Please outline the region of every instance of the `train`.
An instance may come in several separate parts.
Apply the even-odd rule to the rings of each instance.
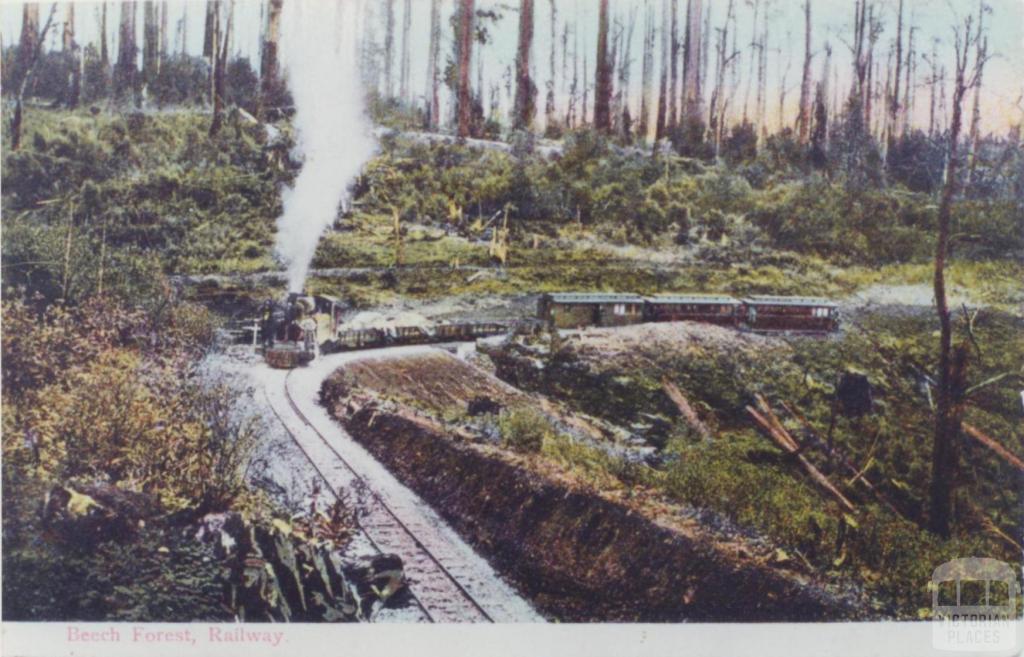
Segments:
[[[468,322],[442,323],[429,326],[395,326],[341,329],[343,304],[335,298],[323,295],[301,295],[293,293],[281,302],[268,301],[263,305],[260,322],[253,339],[269,365],[274,368],[291,369],[308,363],[321,354],[391,346],[470,341],[486,337],[505,334],[517,327],[513,324],[500,322]]]
[[[756,295],[740,298],[723,295],[699,294],[679,294],[648,296],[617,293],[571,293],[544,293],[538,300],[537,318],[545,324],[558,329],[568,329],[592,326],[621,326],[648,322],[689,321],[708,323],[759,332],[830,333],[839,329],[838,305],[826,299],[814,297]]]
[[[824,335],[839,330],[838,305],[824,298],[757,295],[740,298],[725,295],[681,294],[646,296],[624,293],[591,293],[563,292],[540,294],[535,317],[517,322],[472,322],[440,323],[428,326],[396,326],[342,329],[343,302],[329,296],[290,294],[281,302],[268,302],[264,305],[258,333],[261,351],[270,367],[290,369],[310,362],[320,354],[401,345],[470,341],[520,330],[575,329],[594,326],[611,327],[653,322],[693,321],[755,332],[779,332]]]

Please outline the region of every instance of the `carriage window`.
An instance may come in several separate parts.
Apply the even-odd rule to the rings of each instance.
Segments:
[[[625,315],[625,304],[615,304],[613,311],[615,315]]]

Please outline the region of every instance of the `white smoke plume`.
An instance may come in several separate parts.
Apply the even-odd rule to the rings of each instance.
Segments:
[[[334,221],[340,204],[347,199],[349,186],[375,151],[372,127],[366,112],[356,49],[358,3],[351,0],[284,0],[281,21],[281,60],[295,104],[296,154],[303,164],[294,186],[283,191],[283,214],[277,221],[276,252],[287,267],[289,292],[302,292],[308,270],[321,235]]]

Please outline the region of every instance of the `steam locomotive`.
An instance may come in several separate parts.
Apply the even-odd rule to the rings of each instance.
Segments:
[[[312,361],[320,351],[322,345],[327,344],[337,333],[342,307],[336,299],[325,296],[313,296],[290,293],[283,303],[268,301],[263,305],[260,329],[264,357],[271,367],[289,369]]]

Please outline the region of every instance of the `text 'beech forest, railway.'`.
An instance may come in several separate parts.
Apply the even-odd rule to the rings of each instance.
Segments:
[[[1022,5],[1012,0],[415,0],[94,0],[0,3],[2,134],[3,617],[6,622],[411,623],[933,621],[966,604],[1016,617],[1024,526],[1024,75]],[[985,564],[988,585],[976,596],[964,564]]]

